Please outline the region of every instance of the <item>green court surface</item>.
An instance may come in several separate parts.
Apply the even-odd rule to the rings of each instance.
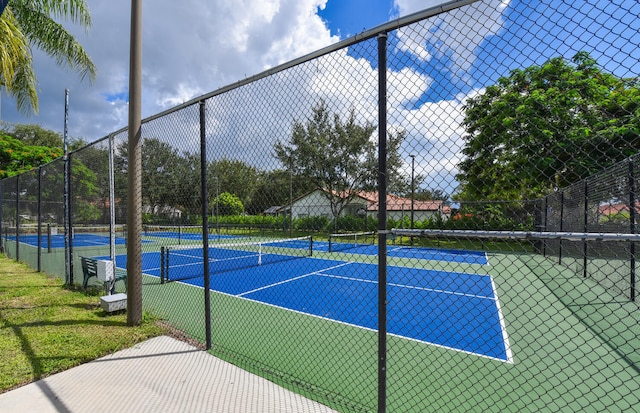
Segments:
[[[623,329],[624,339],[607,336],[606,331],[624,321],[629,326],[628,314],[614,300],[610,306],[602,305],[602,301],[611,299],[596,283],[583,282],[578,296],[587,301],[579,307],[563,302],[560,285],[566,290],[576,275],[543,259],[528,255],[490,254],[490,266],[484,269],[494,277],[513,354],[513,363],[506,363],[392,336],[388,336],[388,411],[489,411],[498,406],[505,412],[540,411],[584,411],[586,406],[595,411],[627,411],[634,408],[629,396],[640,391],[640,372],[637,366],[640,341],[637,328]],[[217,293],[211,292],[213,344],[212,353],[342,411],[374,411],[376,402],[377,333]],[[144,290],[146,305],[170,319],[179,327],[204,340],[204,325],[196,321],[202,317],[202,290],[185,284],[155,285],[150,281]],[[434,262],[434,267],[462,270],[460,264]],[[546,279],[531,269],[545,269]],[[175,301],[176,296],[181,297],[180,305],[166,305]],[[495,391],[501,382],[505,391]],[[423,400],[413,406],[416,399]],[[480,271],[477,265],[472,270]]]
[[[387,371],[388,411],[435,412],[491,411],[512,412],[541,411],[631,411],[637,408],[637,395],[640,391],[640,334],[637,305],[611,294],[592,280],[579,278],[575,271],[533,254],[488,253],[489,265],[484,265],[390,258],[389,265],[419,266],[452,271],[490,274],[493,278],[511,348],[512,363],[497,360],[394,336],[388,336]],[[378,338],[376,332],[216,292],[211,292],[212,354],[340,411],[375,411],[377,396],[377,352]],[[204,291],[200,288],[176,282],[161,285],[157,277],[143,276],[143,303],[145,311],[155,313],[195,338],[205,342],[204,309]],[[375,262],[375,257],[322,252],[318,256]],[[104,249],[79,250],[76,255],[104,256]],[[48,266],[63,258],[62,254],[46,257]],[[153,251],[153,246],[145,246],[145,251]]]

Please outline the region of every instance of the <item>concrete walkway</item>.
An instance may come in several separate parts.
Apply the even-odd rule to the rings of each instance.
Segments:
[[[93,413],[136,412],[218,412],[222,413],[241,412],[311,412],[315,413],[334,412],[327,407],[314,402],[236,367],[190,345],[167,336],[161,336],[146,341],[135,346],[46,378],[0,395],[0,412],[29,412],[46,413],[89,412]]]

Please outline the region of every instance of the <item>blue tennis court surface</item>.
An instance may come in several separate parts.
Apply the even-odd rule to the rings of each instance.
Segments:
[[[504,361],[511,361],[507,338],[491,276],[484,275],[393,266],[387,266],[388,290],[388,332],[393,335]],[[299,258],[274,264],[257,265],[239,270],[216,273],[216,259],[211,260],[210,288],[215,291],[367,329],[377,330],[378,265],[335,260],[312,258]],[[143,273],[154,276],[160,276],[160,253],[143,253]],[[170,264],[177,272],[186,267],[202,267],[201,260],[181,261]],[[202,275],[182,281],[188,284],[203,287],[204,281]],[[117,256],[115,265],[126,269],[126,256]]]
[[[76,233],[72,239],[74,247],[99,246],[108,246],[110,243],[110,239],[109,235],[99,235],[87,233]],[[41,248],[47,248],[50,244],[51,248],[65,248],[64,234],[51,235],[50,241],[46,234],[41,237]],[[19,242],[38,247],[38,235],[20,235]],[[122,245],[126,243],[125,238],[120,237],[116,237],[115,240],[116,245]],[[14,241],[16,240],[16,236],[9,236],[8,239]]]

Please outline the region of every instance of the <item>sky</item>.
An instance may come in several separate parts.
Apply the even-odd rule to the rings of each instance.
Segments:
[[[148,117],[196,97],[329,45],[366,29],[371,29],[397,16],[403,10],[390,0],[183,0],[147,0],[143,3],[143,57],[142,116]],[[15,102],[3,92],[0,101],[0,120],[13,123],[32,123],[62,133],[64,126],[64,90],[69,89],[68,136],[93,141],[127,125],[127,113],[129,56],[130,0],[86,0],[94,22],[88,32],[72,23],[63,23],[79,40],[98,68],[96,82],[82,81],[69,69],[57,66],[54,60],[34,48],[34,66],[37,77],[40,109],[38,115],[24,116],[16,111]],[[435,0],[423,2],[426,6]]]
[[[388,114],[391,127],[409,131],[402,153],[416,155],[417,169],[448,194],[453,192],[464,131],[461,127],[464,102],[515,68],[524,68],[558,56],[570,57],[585,49],[607,70],[624,77],[637,76],[640,71],[637,48],[640,43],[640,3],[636,0],[541,0],[534,2],[522,0],[483,0],[459,9],[393,32],[389,39],[389,100],[394,109]],[[442,0],[181,0],[145,0],[143,4],[143,52],[142,117],[146,118],[208,93],[401,17],[442,4]],[[88,32],[69,23],[64,24],[78,39],[95,62],[99,72],[94,83],[83,80],[34,48],[34,67],[39,83],[40,113],[27,118],[15,111],[15,103],[2,92],[0,103],[0,118],[6,122],[31,123],[62,133],[64,126],[64,90],[70,89],[68,136],[91,142],[126,127],[128,116],[128,92],[130,0],[87,0],[94,23]],[[332,53],[333,66],[298,84],[281,84],[292,89],[317,84],[317,95],[336,105],[363,102],[358,115],[375,124],[375,84],[364,84],[355,91],[350,85],[375,79],[377,61],[357,47],[351,47],[345,55]],[[234,156],[245,156],[242,160],[251,162],[265,155],[250,145],[251,130],[241,132],[247,142],[236,142]],[[276,136],[282,125],[281,120],[260,125],[263,136]],[[291,116],[287,113],[298,102],[284,102],[281,116]],[[294,90],[295,96],[308,96],[311,90]],[[239,112],[237,125],[245,125]],[[317,58],[319,67],[326,61]],[[405,170],[411,161],[405,158]]]

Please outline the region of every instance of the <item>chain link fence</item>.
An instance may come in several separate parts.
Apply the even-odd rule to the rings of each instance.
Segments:
[[[640,147],[640,94],[637,49],[640,39],[640,5],[635,1],[457,1],[400,19],[142,121],[143,307],[209,347],[212,354],[338,411],[418,411],[630,411],[636,409],[640,380],[639,314],[635,287],[637,162],[634,156]],[[79,285],[84,279],[79,257],[112,260],[118,272],[126,271],[127,130],[121,130],[70,154],[69,206],[65,210],[63,159],[0,182],[0,245],[7,255]]]

